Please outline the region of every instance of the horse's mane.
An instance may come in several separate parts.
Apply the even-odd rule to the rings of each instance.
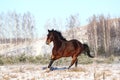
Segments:
[[[67,41],[62,35],[60,31],[54,30],[54,33],[58,35],[60,39]]]

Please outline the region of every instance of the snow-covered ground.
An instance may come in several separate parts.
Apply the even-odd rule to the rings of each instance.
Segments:
[[[12,65],[8,65],[0,66],[0,80],[120,80],[120,63],[116,64],[94,64],[82,65],[78,65],[78,67],[76,68],[73,66],[72,68],[68,70],[66,67],[62,66],[55,66],[53,67],[53,71],[48,71],[46,68],[45,70],[46,66],[46,65],[29,64],[24,64]]]

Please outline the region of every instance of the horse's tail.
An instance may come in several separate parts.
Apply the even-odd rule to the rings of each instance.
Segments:
[[[87,57],[88,56],[92,58],[93,58],[95,57],[90,54],[90,50],[87,44],[83,44],[84,52],[85,53],[87,53]]]

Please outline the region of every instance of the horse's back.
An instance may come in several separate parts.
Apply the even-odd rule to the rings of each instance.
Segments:
[[[81,45],[83,44],[79,41],[75,39],[73,39],[68,42],[71,43],[76,47],[80,46]]]
[[[76,52],[80,50],[81,46],[81,42],[77,41],[79,40],[73,39],[68,41],[67,42],[66,40],[65,45],[66,43],[63,55],[64,57],[67,56],[65,57],[73,56]]]

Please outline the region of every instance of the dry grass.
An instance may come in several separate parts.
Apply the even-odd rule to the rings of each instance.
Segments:
[[[88,71],[84,68],[78,67],[80,68],[73,68],[68,71],[72,72],[84,72]]]
[[[9,74],[5,74],[4,76],[3,74],[3,80],[10,80],[10,78]]]
[[[61,66],[57,67],[59,66],[53,67],[55,68],[51,71],[50,69],[49,72],[46,72],[47,69],[43,70],[44,66],[43,65],[29,64],[20,64],[18,65],[14,65],[0,66],[0,71],[3,73],[0,73],[0,80],[13,80],[11,79],[20,80],[64,80],[62,79],[69,80],[119,80],[120,66],[117,65],[119,64],[104,64],[100,65],[102,64],[97,64],[97,66],[96,67],[92,67],[95,66],[90,64],[84,65],[78,65],[78,67],[77,68],[73,67],[68,70],[69,69],[62,67],[64,66]]]
[[[17,78],[19,76],[15,74],[10,74],[10,78]]]

